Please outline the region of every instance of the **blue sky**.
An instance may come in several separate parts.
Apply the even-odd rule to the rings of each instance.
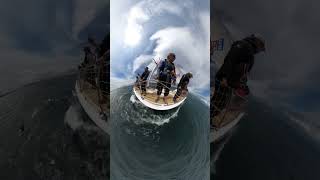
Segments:
[[[174,52],[177,56],[175,63],[183,67],[184,70],[193,72],[194,76],[190,84],[190,89],[194,92],[204,96],[209,96],[209,74],[210,70],[209,63],[209,41],[210,17],[209,0],[203,0],[198,1],[190,0],[162,0],[124,1],[115,0],[111,2],[111,36],[111,73],[112,79],[119,81],[119,79],[134,79],[135,75],[143,69],[147,64],[151,63],[152,58],[159,59],[164,59],[169,52]]]

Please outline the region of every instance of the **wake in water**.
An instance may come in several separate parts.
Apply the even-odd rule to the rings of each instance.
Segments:
[[[237,127],[236,127],[232,129],[226,137],[224,137],[224,139],[219,142],[215,144],[211,144],[211,149],[210,166],[210,170],[211,176],[214,176],[216,173],[216,165],[215,165],[219,159],[221,154],[222,153],[225,146],[230,140],[235,132],[237,131]]]
[[[124,87],[116,90],[111,93],[111,121],[112,127],[111,166],[111,179],[128,180],[154,179],[159,180],[167,179],[202,180],[207,180],[209,177],[209,149],[208,145],[209,141],[208,137],[209,129],[208,123],[209,111],[209,107],[201,100],[197,97],[191,94],[185,103],[178,108],[167,111],[157,111],[147,108],[134,97],[130,88]]]
[[[148,123],[155,124],[159,126],[160,126],[166,123],[169,123],[171,119],[176,118],[181,107],[180,105],[178,108],[166,111],[156,111],[149,108],[143,105],[140,101],[136,99],[135,95],[131,95],[130,100],[133,104],[134,111],[130,115],[130,117],[128,117],[128,120],[131,120],[138,125],[141,124]]]

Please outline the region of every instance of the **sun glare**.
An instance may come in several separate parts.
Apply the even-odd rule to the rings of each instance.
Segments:
[[[129,25],[125,31],[125,36],[124,43],[129,46],[134,46],[138,45],[141,39],[141,34],[139,33],[141,33],[138,27],[131,27]]]

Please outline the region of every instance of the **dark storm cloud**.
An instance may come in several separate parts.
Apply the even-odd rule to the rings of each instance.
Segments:
[[[71,0],[73,1],[57,0],[53,1],[49,0],[32,0],[26,1],[12,0],[1,2],[0,11],[0,53],[1,63],[0,70],[1,74],[0,79],[0,93],[33,81],[50,76],[60,74],[76,67],[79,61],[81,50],[80,44],[85,40],[88,34],[97,35],[99,39],[108,31],[109,23],[109,1],[101,0],[94,0],[90,1],[82,0]]]
[[[4,14],[0,16],[1,22],[0,28],[1,36],[6,36],[10,41],[11,46],[18,49],[40,53],[49,51],[58,43],[66,43],[69,39],[71,29],[72,7],[71,1],[38,1],[40,0],[20,1],[15,0],[11,1],[7,1],[1,5],[0,11]],[[8,44],[6,44],[7,48]]]
[[[318,51],[320,36],[320,26],[319,22],[320,12],[318,8],[320,6],[320,2],[311,0],[303,1],[282,0],[282,1],[245,0],[241,1],[231,0],[217,0],[211,2],[211,7],[212,15],[223,19],[226,24],[232,24],[235,29],[233,30],[239,38],[257,32],[266,38],[267,53],[258,56],[251,78],[257,83],[264,83],[263,89],[259,89],[266,98],[274,100],[280,100],[295,106],[308,103],[299,97],[312,92],[319,91],[320,80],[317,76],[320,66],[320,55]],[[319,101],[319,94],[313,98],[309,101]]]

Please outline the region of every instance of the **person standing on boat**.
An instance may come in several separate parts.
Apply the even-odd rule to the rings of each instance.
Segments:
[[[109,86],[110,78],[110,72],[109,74],[110,68],[110,56],[109,52],[110,48],[110,34],[107,34],[104,38],[99,46],[98,51],[97,53],[99,58],[98,62],[99,74],[99,85],[102,92],[102,100],[100,101],[104,102],[106,101],[106,97],[109,96],[110,90]]]
[[[213,96],[210,101],[211,105],[210,107],[211,111],[211,118],[217,115],[226,107],[228,99],[231,97],[232,90],[241,91],[243,92],[242,95],[246,95],[250,92],[246,84],[247,79],[247,75],[251,70],[253,66],[254,62],[254,55],[260,52],[265,51],[265,43],[263,38],[255,35],[252,35],[241,40],[234,42],[231,46],[231,48],[225,58],[223,64],[216,74],[215,79],[215,91]]]
[[[96,57],[95,55],[90,48],[91,47],[85,47],[84,50],[85,54],[83,66],[83,71],[85,75],[85,79],[93,86],[95,86],[95,73],[94,68],[96,61]]]
[[[188,88],[187,87],[191,78],[193,78],[192,72],[191,74],[190,72],[185,74],[184,74],[180,80],[180,81],[177,87],[177,91],[174,97],[173,98],[174,103],[176,103],[177,98],[179,98],[183,92],[188,92]]]
[[[146,95],[146,90],[147,78],[149,77],[150,71],[149,72],[148,67],[145,67],[145,69],[143,73],[140,77],[140,80],[141,92],[142,90],[141,95]]]
[[[170,86],[171,88],[171,83],[175,83],[176,74],[175,71],[175,65],[173,62],[175,61],[176,57],[174,53],[169,53],[166,60],[161,62],[160,66],[159,67],[159,73],[157,85],[157,99],[154,101],[158,102],[162,93],[163,89],[165,90],[163,100],[165,104],[168,104],[167,99],[168,94],[169,96]]]

